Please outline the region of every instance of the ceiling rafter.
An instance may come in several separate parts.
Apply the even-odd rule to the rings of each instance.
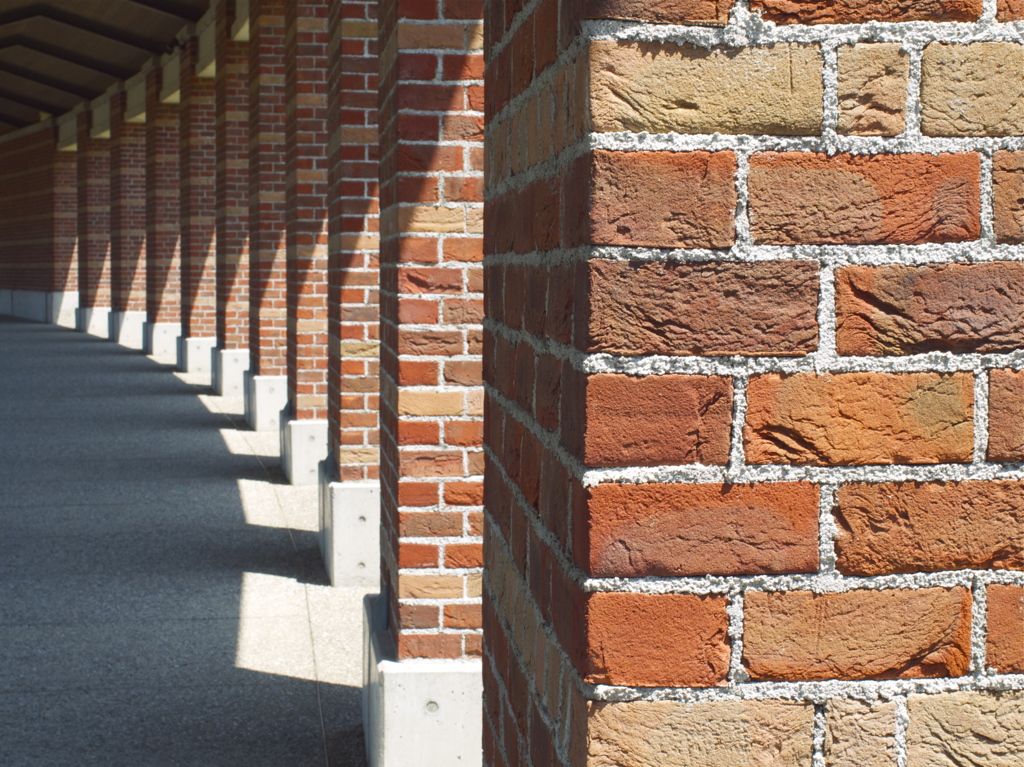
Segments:
[[[83,88],[67,80],[49,77],[28,68],[21,67],[4,61],[0,61],[0,74],[5,74],[49,88],[63,92],[81,99],[90,100],[100,95],[103,91],[99,90]]]
[[[147,40],[137,35],[125,32],[109,25],[99,23],[82,16],[59,9],[43,3],[38,3],[26,7],[6,12],[0,11],[0,27],[12,24],[28,22],[41,19],[65,26],[149,53],[156,54],[162,52],[165,46],[158,41]]]
[[[35,110],[53,115],[62,113],[70,108],[66,105],[58,104],[24,96],[0,87],[0,98],[19,105]]]
[[[19,33],[5,36],[0,33],[0,48],[8,48],[16,46],[20,46],[38,53],[99,73],[116,80],[126,79],[136,73],[128,68],[83,55],[59,46],[37,40]]]

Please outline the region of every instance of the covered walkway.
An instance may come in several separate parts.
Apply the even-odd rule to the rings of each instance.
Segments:
[[[0,318],[0,764],[8,767],[57,765],[354,766],[364,764],[360,720],[361,591],[328,588],[316,541],[316,489],[284,485],[277,455],[277,433],[257,434],[244,425],[242,400],[210,395],[208,387],[134,351],[69,330]]]

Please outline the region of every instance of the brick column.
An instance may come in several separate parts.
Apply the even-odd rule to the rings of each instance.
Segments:
[[[489,765],[704,764],[947,765],[1024,757],[1024,742],[1009,722],[1024,710],[1020,560],[1024,547],[1018,528],[1022,451],[1021,364],[1023,275],[1021,222],[1019,142],[1024,120],[1013,108],[1024,86],[997,73],[1024,55],[1020,42],[996,42],[1008,29],[981,19],[982,3],[919,5],[754,1],[755,13],[775,23],[763,27],[743,3],[646,6],[624,0],[579,4],[589,17],[636,20],[587,25],[551,0],[523,7],[493,0],[488,3],[487,418],[485,629],[485,764]]]
[[[109,328],[110,339],[130,348],[142,350],[143,338],[142,328],[146,313],[146,129],[144,124],[126,121],[127,92],[114,93],[110,100],[111,152],[110,202],[112,309]]]
[[[319,464],[327,455],[327,383],[327,151],[327,0],[289,0],[286,9],[286,151],[287,185],[286,195],[288,331],[287,335],[288,419],[281,424],[281,458],[286,475],[293,484],[317,484]]]
[[[76,327],[75,310],[78,304],[78,196],[77,179],[78,161],[76,152],[56,151],[54,155],[54,187],[53,208],[54,214],[53,278],[52,289],[56,308],[51,307],[51,321],[66,327]]]
[[[244,373],[249,367],[249,197],[248,174],[249,132],[249,41],[232,39],[231,30],[236,21],[236,3],[232,0],[223,0],[216,7],[216,134],[217,348],[213,360],[213,383],[215,391],[220,395],[242,396],[244,389]]]
[[[217,108],[214,79],[199,76],[197,70],[199,59],[199,37],[193,36],[187,39],[180,53],[180,104],[179,108],[181,252],[181,334],[178,340],[177,357],[179,369],[187,372],[210,373],[211,350],[216,346],[216,158],[215,125]]]
[[[329,238],[328,293],[328,417],[329,455],[321,480],[321,520],[325,559],[333,583],[376,586],[379,579],[376,563],[379,559],[379,444],[377,416],[379,393],[379,294],[379,207],[377,198],[378,154],[377,119],[378,41],[376,2],[331,3],[328,67],[328,124],[330,131],[328,162]]]
[[[247,422],[257,430],[278,430],[280,412],[287,404],[286,228],[285,223],[286,174],[285,169],[285,0],[249,0],[250,35],[249,46],[249,302],[249,343],[250,363],[245,386]]]
[[[79,306],[76,315],[76,328],[81,331],[107,338],[111,296],[110,287],[110,139],[92,137],[92,111],[88,107],[77,115],[78,146],[77,159],[79,256],[78,263]]]
[[[144,349],[148,354],[172,358],[176,357],[181,318],[180,166],[179,113],[178,105],[161,102],[162,66],[156,65],[146,73],[146,217],[147,239],[147,318],[144,328]]]
[[[482,207],[479,201],[484,157],[480,141],[483,101],[482,27],[470,4],[408,5],[387,1],[380,5],[380,87],[381,369],[380,429],[382,605],[373,642],[375,658],[393,651],[408,674],[418,674],[416,658],[445,659],[434,685],[437,706],[463,725],[431,736],[425,732],[407,736],[416,747],[439,755],[439,764],[480,759],[479,669],[480,635],[482,429],[481,350],[482,290]],[[409,716],[427,725],[428,702],[408,695]],[[387,711],[370,727],[388,738]],[[405,763],[416,762],[416,754],[407,752]],[[380,686],[389,686],[386,672]]]

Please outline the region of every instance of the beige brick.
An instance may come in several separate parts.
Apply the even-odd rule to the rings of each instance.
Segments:
[[[339,451],[338,456],[339,463],[347,465],[356,464],[376,464],[379,459],[379,450],[376,448],[366,448],[364,449],[343,449]]]
[[[400,599],[420,599],[463,598],[463,577],[454,575],[412,575],[401,573],[399,577],[398,590]]]
[[[344,341],[339,344],[339,354],[343,357],[359,357],[374,358],[378,356],[379,352],[379,344],[375,342],[364,342]]]
[[[838,52],[838,92],[840,112],[838,126],[838,133],[848,134],[893,136],[903,132],[905,125],[905,109],[909,68],[909,56],[898,43],[866,44],[841,47]]]
[[[442,49],[459,50],[463,49],[466,32],[466,25],[457,23],[447,24],[426,24],[414,22],[399,22],[397,35],[398,47],[402,49]]]
[[[813,135],[820,134],[822,115],[821,55],[817,46],[786,44],[758,48],[709,50],[691,45],[596,41],[591,44],[591,120],[595,132],[629,131],[744,134]]]
[[[1024,763],[1024,693],[1014,692],[988,694],[977,692],[959,692],[939,695],[913,695],[908,700],[909,725],[907,735],[908,767],[962,767],[966,765],[990,767],[1018,767]]]
[[[398,411],[400,415],[419,416],[430,416],[459,415],[463,413],[464,405],[463,392],[438,392],[401,390],[398,396]]]
[[[341,22],[340,27],[340,36],[343,38],[369,38],[376,39],[378,35],[378,27],[376,22],[368,21],[346,20]]]
[[[894,702],[833,699],[828,702],[826,710],[826,726],[824,752],[826,767],[895,767],[897,758],[895,747],[896,706]]]
[[[966,45],[932,43],[925,48],[922,63],[921,101],[922,107],[921,128],[924,135],[943,136],[1002,136],[1024,134],[1024,46],[1015,43],[985,42]]]
[[[463,233],[465,228],[465,211],[461,208],[448,208],[424,206],[399,207],[397,216],[399,230],[403,232],[450,233]]]
[[[811,767],[813,707],[809,704],[768,701],[725,701],[686,703],[659,701],[655,702],[593,703],[589,706],[587,767],[738,767],[748,765],[762,767]]]

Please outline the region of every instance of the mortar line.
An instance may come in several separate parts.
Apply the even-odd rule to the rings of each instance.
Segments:
[[[907,731],[909,724],[909,718],[907,706],[907,695],[900,695],[895,698],[896,711],[895,715],[894,738],[894,745],[896,753],[896,767],[907,767],[908,758],[907,751]]]
[[[989,429],[989,370],[979,367],[974,376],[974,464],[979,466],[986,464]]]
[[[825,704],[815,702],[814,707],[813,730],[813,748],[812,763],[813,767],[826,767],[825,756],[824,752],[825,748],[826,730],[826,715]]]

